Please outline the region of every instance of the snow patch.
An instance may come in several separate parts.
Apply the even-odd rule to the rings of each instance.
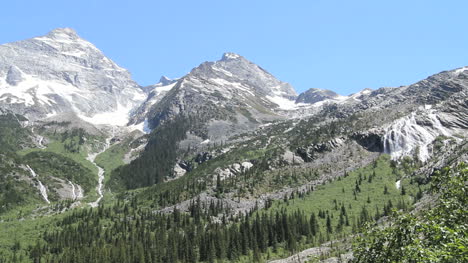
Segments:
[[[453,72],[456,74],[459,74],[467,70],[468,70],[468,67],[463,67],[461,68],[457,69]]]
[[[76,87],[68,83],[63,83],[55,81],[47,81],[39,79],[36,77],[23,73],[23,77],[24,79],[15,86],[12,86],[0,79],[0,101],[10,98],[11,100],[10,104],[18,104],[22,103],[26,106],[31,106],[36,105],[37,102],[43,105],[47,105],[51,106],[56,102],[47,96],[59,96],[70,102],[73,102],[73,96],[81,96],[82,92]]]
[[[266,96],[267,99],[274,103],[278,105],[280,109],[287,110],[293,110],[297,108],[299,104],[296,104],[295,101],[279,96]]]
[[[221,68],[219,68],[215,66],[213,66],[212,69],[216,71],[220,72],[227,76],[232,77],[233,75],[232,73],[228,71]]]
[[[361,101],[358,98],[364,95],[367,95],[371,93],[372,91],[372,90],[367,88],[365,89],[364,89],[356,93],[352,94],[346,98],[350,98],[353,99],[357,101]]]
[[[223,58],[228,59],[236,59],[240,58],[240,56],[234,53],[228,52],[229,53],[225,53],[223,56]]]
[[[225,87],[229,87],[243,91],[248,93],[253,96],[255,96],[253,92],[251,90],[240,83],[234,82],[230,82],[224,79],[218,78],[211,78],[213,79],[209,79],[215,84],[224,88]],[[220,89],[216,89],[219,91],[220,91],[224,96],[225,92],[223,93],[224,90]]]
[[[155,91],[158,93],[170,91],[177,83],[178,82],[175,82],[168,85],[158,86],[155,87]]]
[[[84,115],[80,114],[78,116],[82,119],[90,123],[97,125],[106,125],[125,126],[129,121],[129,113],[132,109],[134,107],[128,106],[123,106],[119,104],[117,106],[117,110],[109,112],[98,113],[91,117],[88,117]]]
[[[137,124],[132,125],[128,126],[128,130],[131,131],[138,130],[144,133],[145,134],[149,134],[151,131],[151,127],[150,129],[149,123],[147,119],[147,117],[144,121]]]

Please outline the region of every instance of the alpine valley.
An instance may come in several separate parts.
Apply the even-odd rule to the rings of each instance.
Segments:
[[[312,88],[298,95],[290,84],[279,80],[258,65],[235,53],[224,53],[219,61],[204,62],[179,79],[160,78],[159,83],[144,87],[135,82],[127,70],[119,66],[70,28],[58,28],[45,35],[0,46],[0,262],[357,262],[468,262],[467,169],[463,164],[468,161],[468,67],[441,72],[409,86],[368,89],[346,96],[327,90]]]

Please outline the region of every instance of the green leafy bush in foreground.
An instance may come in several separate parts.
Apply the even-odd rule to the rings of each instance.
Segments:
[[[446,168],[432,176],[432,189],[438,199],[431,209],[426,210],[416,215],[411,214],[395,213],[386,227],[378,227],[370,228],[359,238],[354,251],[355,262],[468,262],[468,213],[467,208],[468,194],[468,167],[463,163],[453,170]]]

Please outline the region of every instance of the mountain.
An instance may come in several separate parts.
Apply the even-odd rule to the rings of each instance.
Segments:
[[[152,130],[149,127],[147,119],[147,115],[153,106],[160,102],[165,95],[177,84],[177,80],[172,80],[164,76],[162,76],[157,84],[151,85],[143,88],[148,95],[145,101],[134,110],[129,121],[129,125],[131,125],[144,132],[148,132]]]
[[[296,102],[297,103],[304,103],[313,104],[321,101],[328,100],[335,100],[340,101],[338,100],[342,97],[340,95],[332,91],[328,90],[323,90],[312,88],[302,93],[297,97]]]
[[[225,53],[219,61],[202,63],[177,80],[161,77],[157,84],[141,87],[132,80],[128,71],[122,69],[70,29],[57,29],[44,36],[0,46],[0,229],[0,262],[71,262],[79,258],[105,262],[213,262],[217,261],[258,262],[287,257],[286,262],[310,258],[326,258],[346,252],[346,259],[352,258],[351,243],[366,224],[385,226],[394,210],[415,215],[439,197],[430,190],[429,182],[438,183],[441,172],[450,178],[445,167],[455,170],[459,163],[468,161],[468,143],[466,137],[468,126],[468,67],[441,72],[408,86],[367,89],[344,97],[330,90],[311,89],[298,95],[290,85],[277,79],[259,66],[237,54]],[[340,262],[336,257],[329,262]]]
[[[106,56],[92,44],[78,36],[76,32],[69,28],[60,28],[52,31],[46,35],[12,43],[5,44],[0,46],[0,106],[21,114],[33,120],[40,119],[58,114],[73,112],[84,119],[99,124],[103,123],[125,125],[129,111],[140,104],[145,99],[145,94],[138,84],[132,80],[128,71],[120,67]]]
[[[268,72],[241,56],[233,53],[225,53],[220,60],[213,62],[206,62],[195,68],[191,72],[174,83],[168,85],[160,84],[144,104],[144,110],[139,110],[137,117],[133,123],[141,123],[145,118],[149,123],[150,127],[154,128],[167,121],[172,120],[178,116],[190,116],[199,119],[203,130],[196,135],[205,139],[218,140],[226,139],[234,134],[253,129],[263,123],[284,118],[279,110],[294,105],[294,99],[298,96],[289,84],[278,80]],[[159,89],[165,91],[164,93],[156,91]]]

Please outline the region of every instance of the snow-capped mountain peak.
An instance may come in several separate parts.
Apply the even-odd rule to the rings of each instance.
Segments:
[[[206,62],[195,68],[190,72],[189,76],[195,78],[208,80],[217,86],[223,87],[220,92],[226,91],[226,87],[232,87],[242,91],[249,90],[250,93],[255,93],[260,96],[279,96],[290,99],[295,98],[297,94],[290,84],[278,80],[271,74],[256,64],[237,54],[228,52],[223,54],[222,59],[214,62]]]
[[[263,122],[285,118],[282,112],[285,108],[291,108],[297,94],[290,84],[281,81],[259,66],[237,54],[228,52],[223,54],[220,60],[212,62],[205,62],[196,67],[172,85],[163,86],[158,88],[159,84],[155,85],[147,100],[137,113],[132,124],[137,124],[147,120],[153,128],[166,121],[181,115],[188,116],[192,115],[201,117],[206,123],[209,135],[214,140],[220,136],[217,131],[224,127],[228,127],[233,134],[238,132],[252,129]],[[164,87],[166,94],[157,91]],[[165,82],[162,78],[161,83]]]
[[[60,39],[75,39],[79,38],[78,34],[77,33],[74,29],[70,28],[56,28],[48,33],[46,36],[51,38]]]
[[[156,85],[160,84],[160,86],[165,86],[170,84],[174,82],[176,80],[173,80],[169,78],[166,76],[161,76],[161,77],[158,84]]]
[[[227,52],[223,54],[221,60],[222,61],[237,59],[239,59],[243,57],[235,53],[231,52]]]
[[[51,116],[56,114],[72,112],[91,121],[95,115],[116,112],[120,114],[125,111],[124,118],[128,112],[144,100],[145,96],[139,85],[132,80],[128,71],[120,67],[89,42],[79,37],[73,29],[67,28],[58,28],[45,35],[21,41],[0,45],[0,107],[4,107],[25,115],[32,120]],[[109,118],[109,122],[115,122]]]

